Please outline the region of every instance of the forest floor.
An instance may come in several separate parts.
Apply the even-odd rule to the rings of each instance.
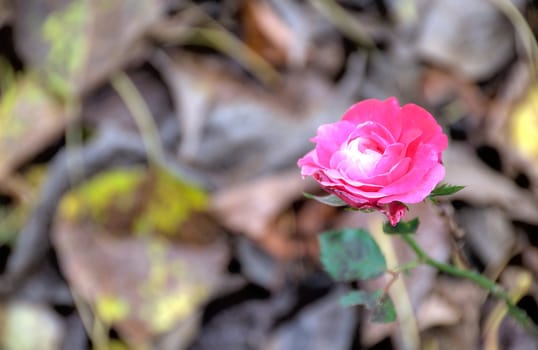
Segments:
[[[467,186],[435,206],[425,203],[413,205],[407,216],[421,218],[417,239],[433,257],[480,272],[503,285],[522,309],[538,322],[538,86],[535,79],[538,71],[538,9],[533,1],[473,0],[400,1],[348,0],[274,1],[95,0],[0,0],[0,349],[158,349],[280,350],[421,349],[535,349],[537,341],[509,317],[500,302],[470,283],[421,267],[397,279],[392,296],[400,315],[397,323],[371,324],[362,307],[342,308],[338,300],[350,288],[370,288],[370,283],[335,284],[321,268],[317,236],[323,231],[350,226],[367,228],[380,243],[391,268],[410,261],[413,255],[399,241],[380,232],[383,216],[341,210],[304,198],[303,192],[322,194],[314,181],[302,179],[296,161],[315,146],[309,141],[320,125],[337,121],[348,107],[361,99],[397,97],[400,103],[417,103],[432,113],[450,139],[443,157],[447,183]]]

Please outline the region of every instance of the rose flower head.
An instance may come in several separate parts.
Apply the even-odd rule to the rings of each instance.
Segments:
[[[407,104],[401,107],[395,97],[384,100],[370,99],[357,103],[347,110],[340,121],[320,126],[315,137],[310,140],[316,144],[316,148],[297,161],[303,177],[312,176],[325,191],[335,195],[355,209],[377,209],[387,215],[392,225],[396,225],[405,214],[407,204],[418,203],[425,199],[440,181],[444,178],[445,170],[442,164],[442,153],[447,147],[448,139],[437,122],[429,112],[415,104]]]

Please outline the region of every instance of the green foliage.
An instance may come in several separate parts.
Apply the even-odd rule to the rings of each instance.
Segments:
[[[346,228],[341,230],[326,232],[320,235],[320,256],[323,266],[333,279],[340,281],[352,281],[369,279],[377,277],[386,272],[386,261],[379,247],[367,230]],[[392,322],[397,318],[393,303],[389,296],[379,290],[369,293],[361,290],[351,292],[343,297],[340,302],[345,306],[363,305],[372,311],[372,321],[384,323]]]
[[[319,202],[330,206],[337,207],[348,206],[348,204],[335,195],[320,196],[316,196],[308,193],[303,193],[304,196],[309,199],[313,199]]]
[[[321,261],[327,272],[337,281],[353,281],[374,278],[383,274],[386,269],[386,261],[378,245],[366,230],[360,229],[344,228],[346,229],[322,233],[319,238],[321,254]]]
[[[394,305],[390,297],[380,290],[377,290],[371,293],[361,290],[356,290],[349,293],[341,298],[340,303],[344,306],[350,306],[363,305],[372,312],[371,319],[372,322],[383,323],[388,323],[396,321],[396,313]]]
[[[383,224],[383,231],[388,234],[412,234],[416,233],[420,223],[419,218],[415,218],[409,221],[400,221],[396,226],[392,226],[389,221]]]
[[[429,198],[433,200],[435,197],[444,196],[450,195],[458,192],[464,188],[466,186],[461,186],[448,184],[444,183],[446,184],[438,184],[430,194],[428,197]]]
[[[381,296],[375,306],[372,310],[372,314],[371,321],[379,323],[388,323],[396,321],[396,311],[392,299],[386,294]]]

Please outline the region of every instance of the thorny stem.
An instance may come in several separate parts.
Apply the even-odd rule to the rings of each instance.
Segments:
[[[400,274],[401,272],[406,273],[415,268],[423,262],[419,259],[407,263],[399,266],[394,269],[388,269],[386,272],[391,275],[391,278],[385,287],[383,291],[384,295],[388,294],[388,292],[392,286],[396,281]]]
[[[452,265],[440,262],[432,258],[420,247],[411,234],[400,235],[403,239],[415,253],[421,262],[430,266],[434,267],[443,272],[454,276],[463,278],[471,281],[487,291],[494,296],[504,301],[510,315],[526,329],[530,331],[533,335],[538,337],[538,327],[527,314],[524,310],[520,309],[512,300],[507,291],[502,287],[486,277],[473,271],[461,269]]]

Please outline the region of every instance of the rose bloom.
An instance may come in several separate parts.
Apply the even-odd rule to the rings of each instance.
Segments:
[[[352,207],[360,209],[373,209],[381,211],[388,217],[391,224],[396,225],[405,214],[406,206],[402,203],[418,203],[425,199],[440,181],[444,178],[445,170],[442,164],[442,152],[446,149],[448,140],[441,128],[429,112],[413,103],[400,107],[396,98],[392,97],[385,100],[370,99],[357,103],[347,110],[339,122],[319,126],[316,137],[310,140],[316,144],[315,148],[298,161],[303,178],[311,175],[319,183],[324,190],[337,196]]]

